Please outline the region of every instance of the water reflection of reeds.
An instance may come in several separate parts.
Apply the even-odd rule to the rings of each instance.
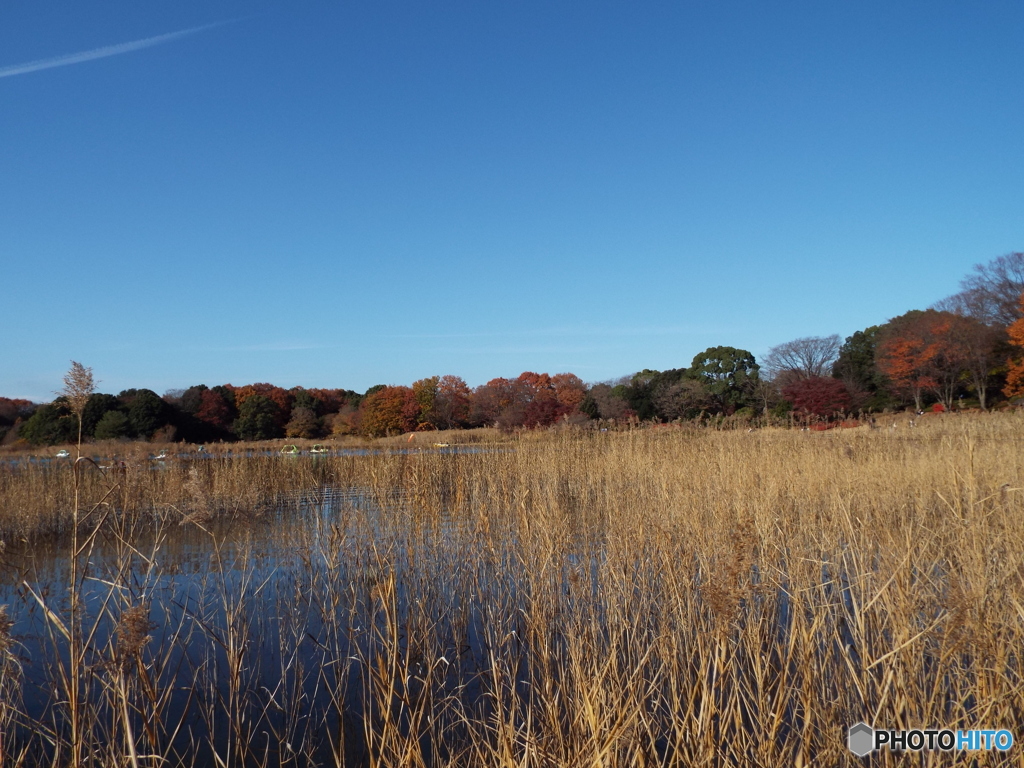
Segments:
[[[874,435],[717,434],[564,436],[520,444],[512,454],[336,456],[317,466],[254,457],[252,467],[210,461],[183,467],[180,482],[193,506],[153,517],[125,515],[99,534],[84,589],[85,627],[94,627],[87,654],[89,759],[96,765],[124,764],[156,753],[172,764],[295,765],[319,764],[541,766],[851,764],[842,735],[858,719],[896,726],[1011,727],[1024,715],[1021,672],[1024,524],[1020,498],[1002,484],[1024,474],[1022,453],[1004,451],[1005,433],[987,443],[985,424],[913,445]],[[54,665],[65,645],[25,583],[59,616],[67,612],[67,546],[59,539],[8,549],[2,603],[8,603],[21,677],[3,744],[29,750],[25,764],[47,763],[67,741],[65,705]],[[242,476],[274,492],[273,503],[231,508],[218,501]],[[987,763],[1013,765],[1014,755],[991,754]],[[932,764],[953,765],[957,756],[934,754]],[[899,763],[886,752],[877,764]]]

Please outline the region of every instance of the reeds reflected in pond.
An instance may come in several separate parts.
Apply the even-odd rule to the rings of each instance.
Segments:
[[[516,442],[512,451],[465,454],[413,453],[172,463],[166,471],[90,479],[81,497],[110,489],[110,513],[81,564],[79,694],[68,696],[69,559],[66,538],[7,549],[6,591],[13,661],[4,671],[3,743],[7,763],[111,765],[361,765],[398,766],[855,765],[845,743],[846,726],[861,720],[887,727],[1017,728],[1024,719],[1020,654],[1024,644],[1024,514],[1020,420],[1011,415],[937,420],[906,437],[855,430],[821,434],[676,431],[555,435]],[[978,755],[979,764],[1015,765],[1019,753]],[[957,754],[932,753],[929,765],[956,765]],[[898,753],[881,752],[873,763],[899,765]],[[80,709],[75,734],[69,729],[72,699]]]

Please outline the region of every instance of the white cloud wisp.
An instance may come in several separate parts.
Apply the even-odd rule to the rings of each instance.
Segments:
[[[0,78],[9,77],[57,67],[61,67],[131,52],[155,46],[211,29],[231,22],[226,20],[214,23],[129,42],[92,49],[87,51],[19,64],[0,68]]]

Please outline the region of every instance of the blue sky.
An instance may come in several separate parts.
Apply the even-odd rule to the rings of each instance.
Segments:
[[[848,334],[951,294],[972,265],[1024,247],[1024,3],[684,2],[348,3],[134,2],[5,2],[0,15],[0,395],[50,400],[72,358],[93,367],[104,391],[255,382],[356,389],[453,372],[473,385],[526,370],[575,373],[592,382],[643,369],[682,367],[707,346],[732,345],[760,353],[800,335]]]

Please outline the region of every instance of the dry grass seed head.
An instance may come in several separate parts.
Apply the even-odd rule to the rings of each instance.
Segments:
[[[0,605],[0,657],[5,657],[9,654],[14,642],[11,633],[14,623],[8,614],[8,609],[7,605]]]
[[[744,599],[749,592],[744,582],[749,576],[757,541],[751,520],[746,520],[733,527],[729,534],[729,544],[722,559],[718,561],[710,574],[703,590],[706,601],[714,617],[716,626],[721,630],[731,627],[738,615]]]
[[[129,659],[137,655],[152,638],[148,633],[157,626],[149,620],[149,607],[144,603],[137,603],[122,612],[116,631],[118,655],[123,659]]]
[[[76,361],[71,361],[71,367],[62,379],[64,385],[59,394],[66,398],[73,412],[80,417],[84,410],[88,401],[95,389],[95,383],[91,367],[86,367]]]
[[[188,471],[187,479],[182,487],[189,499],[190,513],[184,518],[183,522],[194,522],[202,524],[210,521],[214,516],[214,506],[212,502],[211,495],[201,477],[197,466],[191,466]]]

